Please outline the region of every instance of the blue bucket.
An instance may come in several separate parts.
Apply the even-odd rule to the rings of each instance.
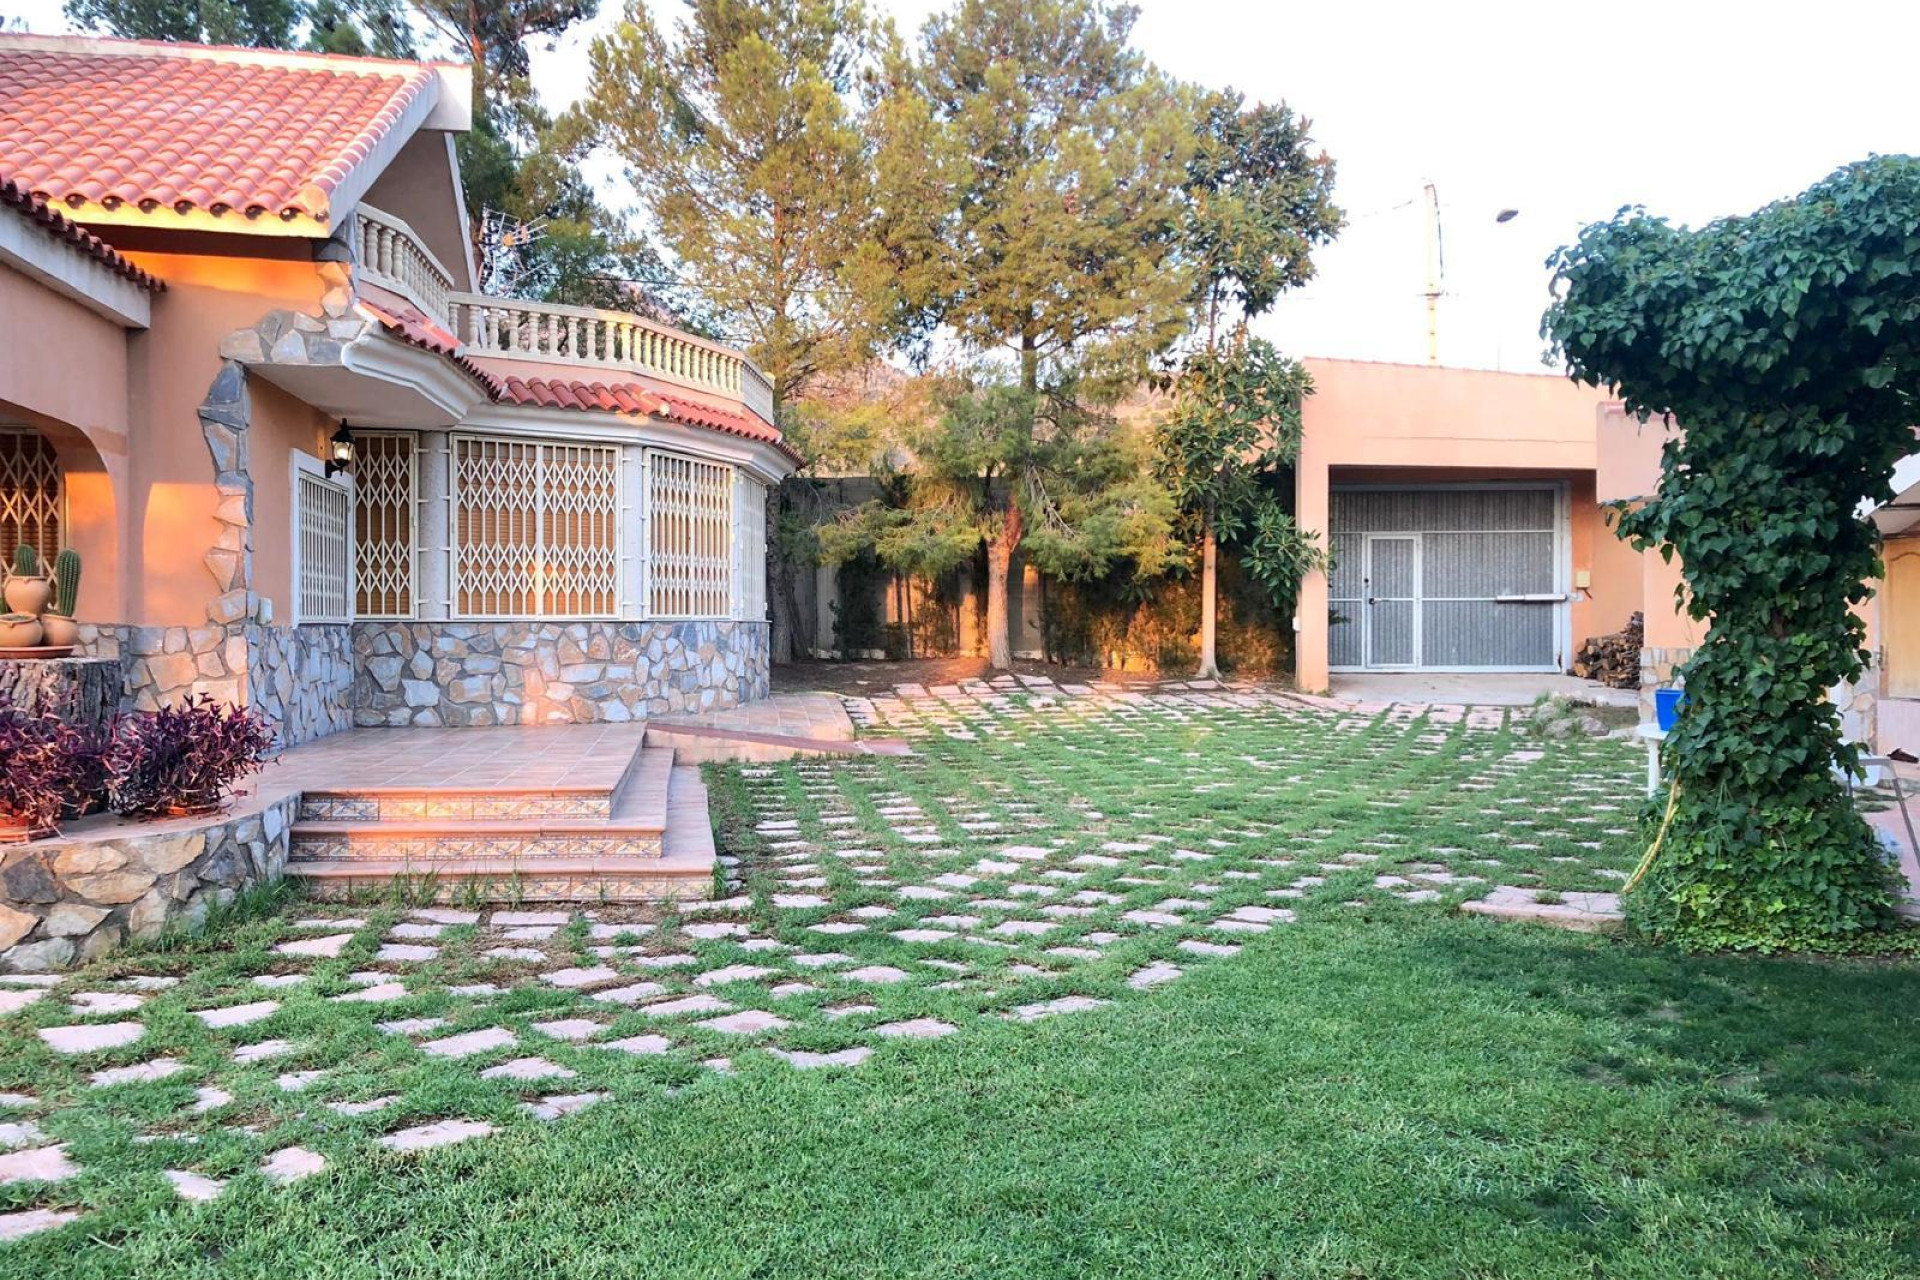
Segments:
[[[1655,714],[1657,727],[1663,732],[1671,732],[1676,726],[1679,712],[1686,699],[1685,690],[1676,688],[1661,688],[1654,691]]]

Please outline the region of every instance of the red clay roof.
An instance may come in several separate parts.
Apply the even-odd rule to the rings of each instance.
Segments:
[[[0,180],[0,205],[13,209],[22,217],[40,227],[55,238],[64,241],[77,251],[105,265],[126,279],[152,292],[165,290],[165,283],[123,257],[93,234],[77,226],[11,181]]]
[[[419,347],[451,358],[486,388],[493,401],[517,405],[659,417],[685,425],[770,443],[797,464],[804,460],[785,441],[778,430],[752,413],[711,406],[677,395],[668,388],[637,379],[608,383],[495,375],[470,356],[460,354],[458,339],[411,306],[382,307],[362,299],[359,305],[381,323],[386,330]]]
[[[56,41],[30,36],[0,35],[0,176],[73,213],[138,211],[144,214],[329,219],[333,194],[392,130],[436,77],[432,67],[380,60],[293,55],[136,41]]]

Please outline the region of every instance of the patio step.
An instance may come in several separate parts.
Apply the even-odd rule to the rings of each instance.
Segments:
[[[599,788],[599,816],[579,811],[593,789],[550,786],[534,789],[365,787],[320,790],[304,798],[293,826],[287,875],[303,880],[314,897],[342,899],[400,887],[411,897],[443,900],[540,901],[642,901],[708,897],[715,861],[704,790],[695,767],[676,767],[673,749],[639,746],[613,788]]]

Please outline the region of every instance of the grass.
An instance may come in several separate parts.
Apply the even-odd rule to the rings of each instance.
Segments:
[[[1637,850],[1628,817],[1637,755],[1620,742],[1537,743],[1425,722],[1348,725],[1162,706],[1054,722],[1013,705],[920,725],[917,757],[721,770],[712,781],[724,847],[741,854],[760,934],[818,948],[807,925],[895,895],[855,867],[882,864],[896,884],[916,883],[1016,841],[1073,850],[1144,844],[1089,880],[1124,897],[1116,912],[1184,893],[1225,909],[1301,879],[1298,923],[1243,937],[1240,955],[1204,962],[1173,948],[1179,929],[1127,931],[1095,959],[1067,966],[1035,938],[1000,956],[957,942],[915,947],[880,930],[830,939],[866,964],[959,956],[975,970],[947,992],[916,981],[873,990],[870,1019],[826,1020],[818,1010],[846,992],[776,999],[752,981],[719,990],[790,1018],[789,1046],[838,1049],[882,1017],[942,1016],[963,1030],[940,1041],[889,1043],[857,1070],[801,1072],[735,1045],[731,1078],[697,1066],[721,1041],[676,1026],[683,1052],[639,1059],[566,1044],[539,1049],[615,1099],[548,1126],[517,1114],[516,1092],[372,1029],[374,1019],[446,1015],[449,1031],[579,1013],[580,996],[526,983],[538,967],[485,961],[472,928],[451,929],[405,1000],[373,1011],[326,1002],[405,911],[373,907],[345,957],[308,966],[306,987],[261,993],[249,977],[291,964],[269,950],[305,906],[258,903],[211,937],[103,964],[68,989],[100,989],[114,974],[172,972],[184,980],[145,1009],[152,1045],[76,1065],[52,1060],[24,1031],[0,1049],[0,1088],[32,1088],[83,1174],[67,1184],[0,1187],[0,1208],[85,1206],[81,1223],[0,1248],[0,1276],[776,1276],[1905,1277],[1920,1273],[1919,968],[1909,963],[1688,958],[1621,942],[1455,917],[1445,907],[1474,887],[1444,882],[1442,901],[1413,904],[1375,877],[1435,865],[1556,891],[1610,887]],[[496,1136],[413,1157],[378,1151],[372,1136],[450,1115],[496,1123]],[[192,1077],[92,1092],[81,1073],[150,1056],[159,1047],[192,1065]],[[315,1099],[402,1096],[394,1111],[345,1119],[274,1086],[277,1072],[325,1067]],[[296,1142],[329,1155],[329,1173],[282,1190],[253,1174],[263,1152]],[[268,995],[285,1006],[257,1028],[211,1033],[184,1010]],[[1068,991],[1112,1000],[1108,1007],[1024,1025],[980,1013]],[[648,948],[686,947],[708,963],[773,963],[730,939],[690,940],[669,916]],[[159,1172],[186,1165],[232,1182],[212,1204],[180,1203]],[[1128,991],[1124,977],[1144,961],[1172,958],[1188,973],[1151,994]],[[218,1078],[236,1104],[216,1117],[182,1118],[192,1085]],[[229,1049],[268,1034],[297,1044],[288,1057],[235,1068]],[[803,873],[832,906],[788,911],[771,903]],[[8,1021],[9,1030],[66,1020],[58,996]],[[579,922],[544,946],[569,957],[588,941]],[[484,978],[509,990],[488,1001],[447,989]],[[934,900],[904,904],[905,922],[957,909]],[[877,853],[858,860],[809,853],[857,841]],[[1157,835],[1216,857],[1177,863]],[[953,861],[906,837],[926,826]],[[644,1025],[624,1013],[608,1035]]]

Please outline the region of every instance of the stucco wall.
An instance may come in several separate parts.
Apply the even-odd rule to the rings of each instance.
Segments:
[[[1607,397],[1562,377],[1342,360],[1307,359],[1315,390],[1303,406],[1303,442],[1296,474],[1296,515],[1302,527],[1326,536],[1330,491],[1338,472],[1368,483],[1430,483],[1553,478],[1570,483],[1572,568],[1609,577],[1607,587],[1573,604],[1574,641],[1619,627],[1630,612],[1631,583],[1620,581],[1624,563],[1610,547],[1602,551],[1593,477],[1597,463],[1596,422]],[[1295,680],[1304,689],[1324,689],[1328,683],[1328,585],[1325,573],[1313,573],[1303,581],[1297,608]]]
[[[128,422],[128,358],[126,332],[119,326],[9,267],[0,265],[0,314],[8,317],[5,342],[0,343],[0,401],[79,427],[92,435],[100,433],[124,446]]]
[[[303,242],[281,252],[299,251],[298,258],[229,258],[134,252],[127,255],[168,283],[168,290],[154,299],[151,330],[131,340],[135,442],[129,499],[131,591],[123,621],[148,625],[200,625],[216,589],[202,558],[221,532],[215,513],[221,502],[198,412],[222,367],[221,342],[231,332],[257,324],[268,312],[281,308],[319,315],[324,283]],[[254,463],[259,477],[256,495],[275,483],[264,457]],[[278,439],[276,412],[270,408],[267,449]],[[272,398],[256,384],[252,392],[262,402]]]
[[[524,724],[637,720],[652,715],[712,710],[766,697],[769,691],[768,625],[760,622],[363,622],[354,624],[356,722],[363,726]]]

